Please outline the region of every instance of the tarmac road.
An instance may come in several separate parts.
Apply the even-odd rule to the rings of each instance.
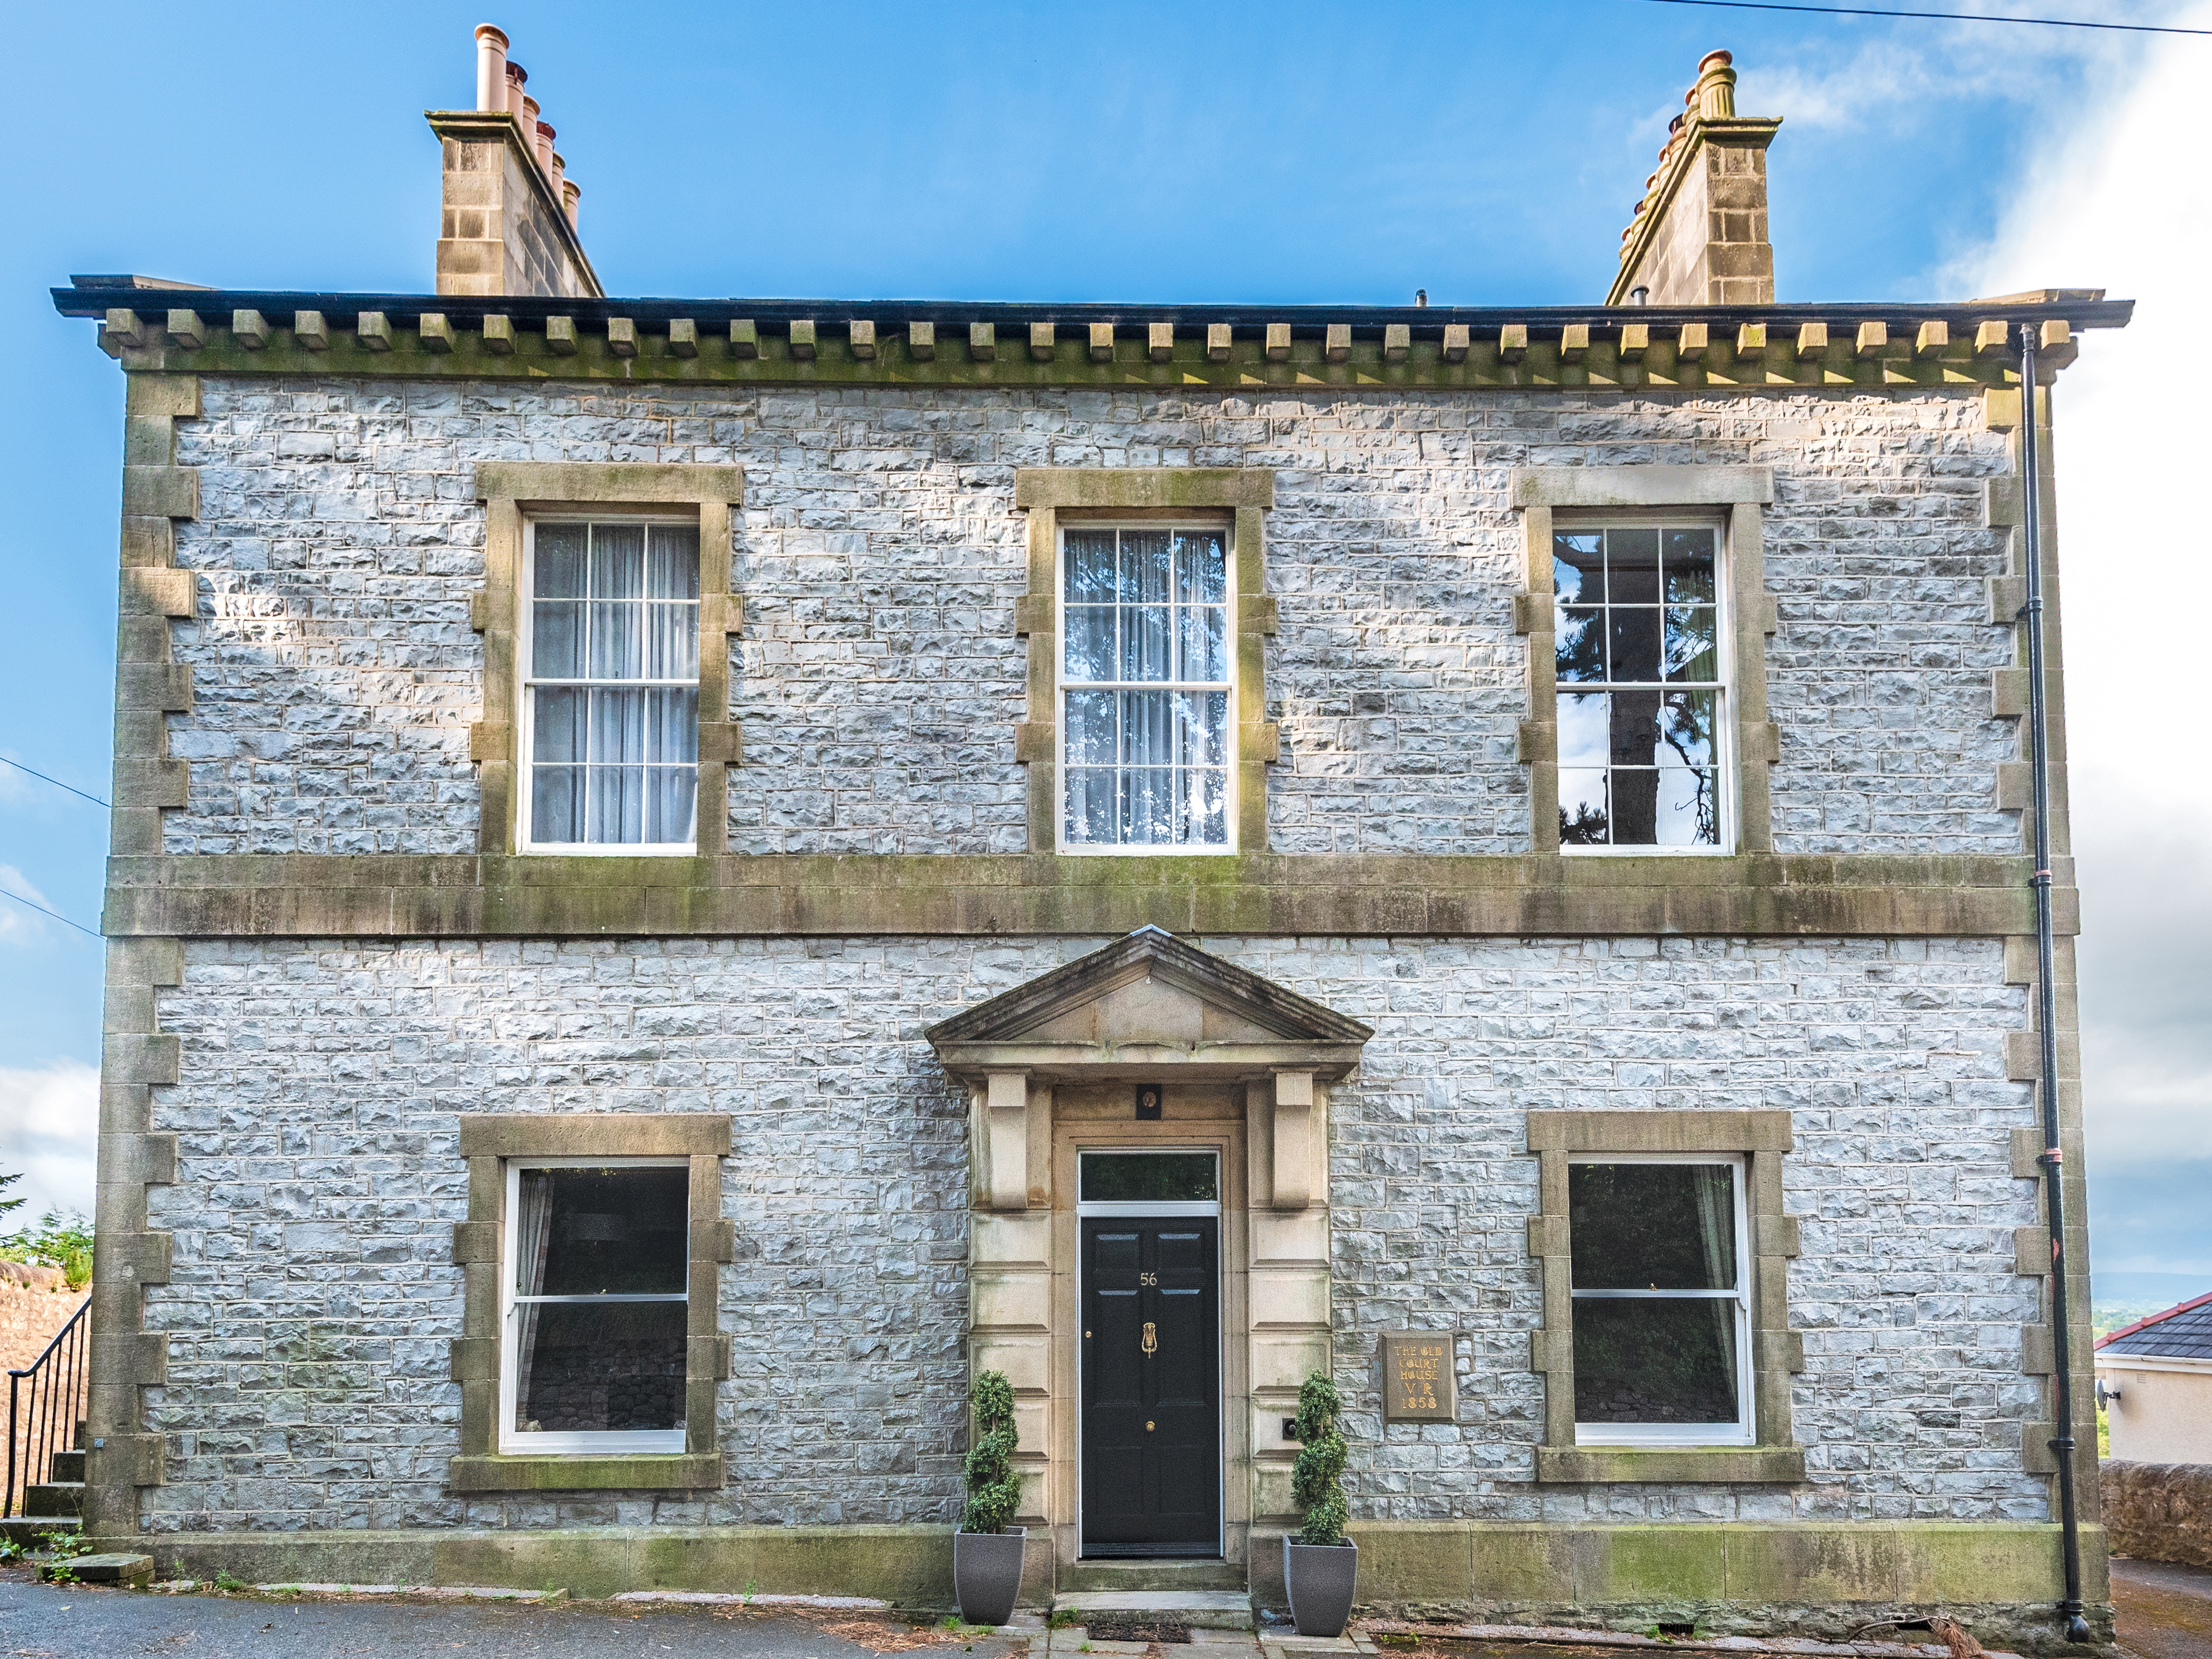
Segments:
[[[2193,1567],[2116,1557],[2110,1563],[2118,1644],[2140,1659],[2212,1659],[2212,1571]]]
[[[147,1594],[112,1589],[42,1584],[18,1569],[0,1575],[0,1659],[139,1659],[139,1656],[198,1659],[439,1659],[446,1655],[499,1656],[499,1659],[703,1659],[707,1656],[744,1656],[744,1659],[877,1659],[878,1650],[836,1636],[810,1620],[748,1611],[654,1604],[587,1603],[547,1607],[511,1602],[434,1603]],[[914,1659],[998,1659],[1026,1644],[988,1636],[969,1644],[953,1640],[917,1650]]]

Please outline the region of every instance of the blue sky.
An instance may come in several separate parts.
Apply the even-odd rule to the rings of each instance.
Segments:
[[[471,27],[488,14],[507,28],[579,183],[585,240],[612,294],[1397,302],[1559,304],[1602,296],[1625,222],[1701,53],[1726,46],[1742,70],[1739,108],[1786,119],[1772,159],[1772,231],[1782,299],[1959,298],[2033,284],[2103,285],[2144,304],[2131,335],[2094,344],[2067,380],[2059,440],[2069,575],[2128,568],[2137,584],[2077,580],[2068,592],[2078,827],[2088,921],[2083,989],[2099,1268],[2212,1273],[2212,871],[2201,829],[2212,791],[2175,759],[2203,751],[2188,680],[2147,690],[2136,606],[2143,592],[2208,599],[2203,521],[2166,518],[2138,487],[2154,455],[2193,467],[2193,403],[2165,370],[2154,331],[2193,326],[2206,252],[2204,42],[1977,24],[1833,19],[1611,0],[1548,6],[1461,3],[740,8],[541,5],[486,13],[439,6],[208,6],[191,14],[122,0],[88,24],[64,8],[30,9],[14,23],[0,318],[18,367],[0,410],[0,556],[13,609],[0,659],[0,752],[100,795],[106,793],[121,376],[44,292],[74,271],[137,271],[215,286],[424,291],[437,224],[438,150],[418,112],[472,101]],[[98,1058],[100,944],[0,902],[0,1167],[31,1167],[40,1198],[89,1205],[90,1066]],[[96,926],[106,821],[100,809],[0,768],[0,885]],[[2069,3],[2064,15],[2209,25],[2212,10]]]

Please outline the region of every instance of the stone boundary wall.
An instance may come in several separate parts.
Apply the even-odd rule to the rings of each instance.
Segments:
[[[57,1273],[53,1285],[28,1287],[12,1283],[0,1283],[0,1371],[28,1367],[85,1299],[86,1291],[69,1292]]]
[[[88,1292],[68,1291],[58,1271],[33,1268],[32,1273],[52,1272],[52,1285],[26,1285],[11,1281],[0,1281],[0,1372],[28,1367],[86,1299]],[[27,1449],[23,1425],[11,1426],[15,1440],[15,1464],[18,1481],[22,1481]],[[0,1399],[4,1399],[5,1377],[0,1377]]]
[[[2113,1553],[2139,1559],[2212,1568],[2212,1465],[2159,1464],[2107,1459],[2099,1464],[2105,1518]]]

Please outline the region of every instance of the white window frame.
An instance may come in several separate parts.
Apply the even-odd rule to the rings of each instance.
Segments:
[[[647,843],[543,842],[537,839],[533,805],[535,690],[532,658],[535,632],[535,539],[538,525],[644,525],[698,528],[696,514],[619,511],[616,512],[550,512],[524,519],[521,568],[518,579],[520,618],[515,644],[518,696],[516,814],[520,823],[516,842],[521,853],[570,856],[696,856],[697,850],[697,784],[695,778],[694,838],[679,842]],[[647,689],[690,686],[696,691],[701,681],[696,660],[691,680],[621,682]],[[705,641],[698,633],[699,601],[694,600],[696,656],[703,659]]]
[[[1071,856],[1229,856],[1237,854],[1239,819],[1239,679],[1236,532],[1234,523],[1200,514],[1171,517],[1111,517],[1072,519],[1063,511],[1055,524],[1054,702],[1055,757],[1053,805],[1056,852]],[[1069,839],[1066,693],[1071,688],[1066,675],[1066,544],[1068,532],[1100,531],[1199,531],[1222,536],[1224,555],[1225,660],[1227,667],[1225,729],[1224,732],[1225,840],[1218,844],[1089,843]],[[1162,691],[1223,690],[1219,682],[1076,682],[1076,689],[1150,690]]]
[[[1559,842],[1560,854],[1576,857],[1725,857],[1737,854],[1740,830],[1734,705],[1737,681],[1729,541],[1731,520],[1725,510],[1582,511],[1555,509],[1552,528],[1554,537],[1595,531],[1702,528],[1712,530],[1715,538],[1715,618],[1717,674],[1714,749],[1718,822],[1717,841],[1713,846],[1626,845],[1592,846]],[[1549,713],[1555,728],[1554,784],[1569,769],[1557,746],[1558,698],[1582,692],[1663,690],[1682,683],[1561,682],[1554,672],[1554,704]],[[1547,602],[1557,607],[1555,573],[1553,593],[1544,596]]]
[[[1741,1153],[1705,1152],[1617,1154],[1595,1152],[1570,1154],[1569,1164],[1723,1164],[1731,1169],[1737,1283],[1732,1294],[1691,1291],[1571,1290],[1571,1300],[1728,1300],[1735,1304],[1737,1389],[1741,1414],[1738,1422],[1711,1424],[1659,1424],[1575,1423],[1576,1445],[1757,1445],[1757,1408],[1752,1333],[1753,1270],[1747,1207],[1748,1156]]]
[[[515,1430],[520,1298],[515,1291],[520,1176],[525,1170],[665,1168],[689,1170],[690,1159],[684,1157],[515,1157],[505,1160],[505,1206],[500,1266],[500,1394],[497,1419],[497,1449],[503,1455],[599,1455],[681,1454],[687,1449],[687,1427],[662,1431],[526,1432]],[[684,1235],[687,1243],[684,1293],[545,1298],[563,1303],[630,1301],[676,1302],[685,1305],[688,1346],[690,1220],[687,1190]],[[687,1370],[686,1411],[690,1407]]]

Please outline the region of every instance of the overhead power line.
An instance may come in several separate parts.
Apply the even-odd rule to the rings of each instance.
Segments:
[[[1652,3],[1669,3],[1824,15],[2002,23],[2202,37],[2212,36],[2212,29],[1980,14],[1793,4],[1779,0],[1647,0]]]
[[[112,810],[111,803],[49,776],[7,757],[0,755],[0,763],[4,763],[100,805]]]
[[[4,896],[95,939],[103,939],[104,935],[84,927],[59,914],[4,888],[0,888],[0,896]]]

